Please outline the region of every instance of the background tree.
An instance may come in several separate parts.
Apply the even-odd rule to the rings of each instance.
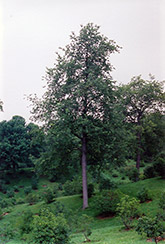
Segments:
[[[3,111],[3,103],[0,99],[0,111]]]
[[[36,152],[36,146],[32,145],[31,146],[32,141],[32,137],[29,131],[32,126],[32,125],[28,126],[26,125],[25,120],[23,117],[19,116],[13,116],[11,120],[7,121],[2,121],[0,124],[0,169],[2,170],[11,171],[15,173],[17,169],[22,168],[29,166],[32,166],[32,161],[31,163],[30,155],[34,154],[34,156],[36,156],[34,152]]]
[[[87,151],[89,135],[100,130],[100,125],[105,131],[111,119],[111,115],[113,110],[114,99],[114,83],[111,77],[112,66],[110,62],[110,54],[119,51],[119,48],[114,41],[109,40],[100,34],[99,27],[92,24],[87,24],[86,26],[82,26],[79,36],[76,36],[73,32],[70,37],[72,42],[63,49],[64,55],[62,56],[58,54],[57,62],[54,68],[48,69],[46,78],[47,82],[47,89],[41,101],[36,98],[32,99],[34,106],[32,112],[35,118],[43,121],[49,129],[57,123],[61,126],[62,131],[69,130],[75,138],[77,137],[81,146],[81,157],[83,186],[83,208],[88,207],[87,178],[86,169],[87,171]]]
[[[120,88],[121,96],[121,101],[123,105],[124,113],[126,120],[127,123],[131,123],[135,126],[137,147],[136,152],[137,152],[136,161],[136,168],[139,170],[142,151],[142,140],[143,124],[143,120],[146,115],[159,111],[159,112],[163,112],[163,107],[165,100],[164,92],[163,91],[163,82],[156,81],[154,77],[150,75],[150,80],[145,80],[140,77],[142,76],[133,77],[131,81],[131,82],[126,85],[122,85]]]

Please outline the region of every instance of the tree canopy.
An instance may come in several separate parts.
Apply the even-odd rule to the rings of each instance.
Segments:
[[[165,96],[164,91],[163,82],[158,81],[154,78],[155,77],[150,75],[150,79],[148,80],[144,80],[141,76],[133,77],[130,83],[123,85],[119,88],[121,98],[120,101],[123,107],[123,112],[125,117],[125,121],[133,124],[136,126],[137,154],[137,159],[136,166],[139,171],[142,148],[142,136],[143,124],[143,120],[147,115],[158,112],[163,113],[164,106],[165,102]]]

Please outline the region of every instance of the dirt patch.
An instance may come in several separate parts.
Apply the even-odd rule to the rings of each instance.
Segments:
[[[150,200],[147,200],[146,203],[148,203],[152,202],[151,198]]]
[[[110,219],[116,216],[114,215],[116,214],[110,213],[104,213],[99,215],[96,217],[99,219],[105,220],[103,219]]]

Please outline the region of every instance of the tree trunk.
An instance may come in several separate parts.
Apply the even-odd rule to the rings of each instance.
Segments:
[[[88,196],[87,181],[87,147],[86,136],[87,135],[83,134],[82,143],[82,158],[81,163],[82,161],[82,178],[83,194],[83,209],[87,208],[88,206]]]
[[[142,133],[138,132],[137,137],[138,143],[137,154],[136,167],[139,172],[140,167],[141,153],[141,134]]]

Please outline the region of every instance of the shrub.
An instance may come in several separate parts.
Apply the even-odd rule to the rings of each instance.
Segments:
[[[139,172],[137,168],[134,167],[130,169],[127,174],[130,181],[131,180],[132,182],[136,182],[139,178]]]
[[[113,172],[112,177],[117,178],[118,176],[118,174],[114,173]]]
[[[16,192],[19,192],[19,187],[17,186],[13,186],[13,190]]]
[[[0,198],[0,207],[2,208],[4,208],[8,207],[13,206],[14,202],[15,204],[15,199],[14,199]]]
[[[142,203],[146,202],[147,200],[151,200],[151,197],[147,188],[143,187],[139,192],[138,190],[137,197],[140,201]]]
[[[138,200],[134,198],[130,198],[130,197],[126,195],[121,199],[120,203],[117,204],[118,207],[117,208],[118,215],[119,215],[126,229],[130,229],[132,226],[133,218],[138,216],[139,201]]]
[[[163,210],[165,211],[165,190],[161,195],[159,202],[159,207]]]
[[[7,190],[8,190],[8,186],[6,186],[6,185],[2,183],[0,187],[0,191],[5,194],[6,194]]]
[[[64,185],[63,184],[64,195],[71,195],[80,194],[82,191],[82,182],[81,178],[77,177],[77,178],[72,179],[74,180],[70,180],[66,181]]]
[[[122,198],[122,193],[116,190],[117,191],[112,191],[104,190],[94,198],[94,203],[93,207],[99,211],[99,214],[107,215],[111,214],[115,214],[116,212],[117,203],[121,202],[120,201],[121,196]]]
[[[141,217],[143,218],[139,218],[138,223],[136,229],[137,233],[141,235],[146,235],[146,237],[151,238],[153,238],[156,244],[158,242],[157,238],[163,234],[163,228],[162,224],[157,217],[152,218],[145,216]]]
[[[100,182],[99,187],[100,191],[105,190],[109,190],[113,189],[117,187],[116,184],[117,183],[115,183],[108,177],[102,174],[100,178]]]
[[[3,212],[1,208],[0,209],[0,221],[3,217]]]
[[[55,201],[55,195],[52,189],[48,187],[48,188],[44,190],[43,195],[43,200],[46,201],[44,202],[48,204],[54,201]]]
[[[14,197],[14,190],[12,189],[9,190],[8,189],[6,194],[8,198]]]
[[[22,235],[26,233],[26,234],[30,233],[32,229],[31,226],[33,218],[33,214],[34,215],[31,210],[28,210],[24,211],[21,215],[21,216],[18,220],[17,225],[20,230],[20,234]]]
[[[89,183],[88,186],[88,197],[91,198],[94,194],[94,184],[93,183]]]
[[[13,227],[12,225],[4,223],[4,224],[0,226],[0,233],[1,241],[5,241],[1,243],[7,243],[8,241],[13,239],[17,237],[18,235],[18,230],[14,228]]]
[[[31,205],[32,205],[39,201],[39,198],[37,194],[33,193],[29,193],[26,197],[26,202],[27,202]]]
[[[32,187],[30,186],[28,186],[24,188],[24,192],[26,195],[32,192]]]
[[[91,224],[93,220],[93,218],[85,214],[84,214],[78,218],[76,219],[78,219],[77,224],[78,228],[77,230],[83,234],[85,238],[85,241],[83,242],[90,242],[91,240],[90,241],[89,237],[92,233],[91,226]]]
[[[16,200],[16,204],[21,204],[25,203],[25,199],[23,198],[17,198]]]
[[[152,178],[156,176],[156,175],[155,171],[154,166],[149,166],[144,169],[144,174],[145,178]]]
[[[36,244],[41,244],[39,243],[46,244],[52,244],[56,243],[61,244],[65,244],[69,243],[69,233],[67,224],[65,219],[62,214],[57,216],[56,216],[51,212],[47,209],[43,209],[41,212],[41,213],[38,217],[37,215],[33,217],[32,226],[32,242]]]
[[[33,177],[31,182],[31,186],[33,190],[39,189],[38,188],[38,179],[35,177]]]
[[[154,168],[156,172],[159,176],[161,176],[162,179],[165,179],[165,158],[159,157],[158,156],[157,161],[158,162],[154,163]]]

